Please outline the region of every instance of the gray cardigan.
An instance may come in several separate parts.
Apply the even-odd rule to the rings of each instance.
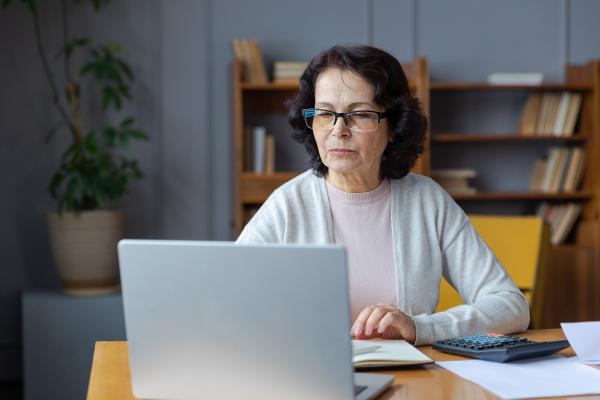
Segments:
[[[391,179],[391,221],[398,294],[398,308],[412,317],[416,325],[416,345],[422,345],[449,338],[487,332],[509,333],[527,330],[529,322],[529,309],[527,301],[508,275],[493,253],[478,235],[462,210],[441,187],[429,178],[411,173],[401,179]],[[317,177],[309,170],[276,189],[246,226],[237,240],[238,243],[311,243],[322,244],[333,243],[332,218],[324,178]],[[459,292],[465,304],[436,314],[435,310],[439,299],[439,288],[442,275]]]

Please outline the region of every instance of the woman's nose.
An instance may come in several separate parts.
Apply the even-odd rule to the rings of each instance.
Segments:
[[[337,120],[334,125],[332,130],[332,134],[336,136],[348,136],[350,133],[349,129],[343,117],[338,117]]]

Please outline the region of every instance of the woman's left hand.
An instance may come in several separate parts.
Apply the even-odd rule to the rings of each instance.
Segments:
[[[378,304],[374,306],[369,306],[362,310],[353,325],[351,331],[352,336],[358,339],[370,339],[374,338],[393,339],[404,339],[410,343],[414,343],[416,339],[416,327],[414,321],[407,315],[391,304]]]

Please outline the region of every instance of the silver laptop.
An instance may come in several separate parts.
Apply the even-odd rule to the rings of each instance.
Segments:
[[[350,316],[345,249],[336,246],[296,245],[238,245],[226,242],[122,240],[118,246],[133,395],[147,399],[373,399],[393,382],[393,376],[377,374],[354,374],[351,359]]]

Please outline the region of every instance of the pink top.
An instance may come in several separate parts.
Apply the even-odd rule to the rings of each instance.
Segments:
[[[397,292],[391,228],[391,186],[388,179],[384,179],[380,185],[370,192],[358,193],[350,193],[344,192],[327,183],[326,185],[332,214],[334,239],[335,243],[342,245],[347,249],[352,322],[365,307],[381,303],[398,305]]]

